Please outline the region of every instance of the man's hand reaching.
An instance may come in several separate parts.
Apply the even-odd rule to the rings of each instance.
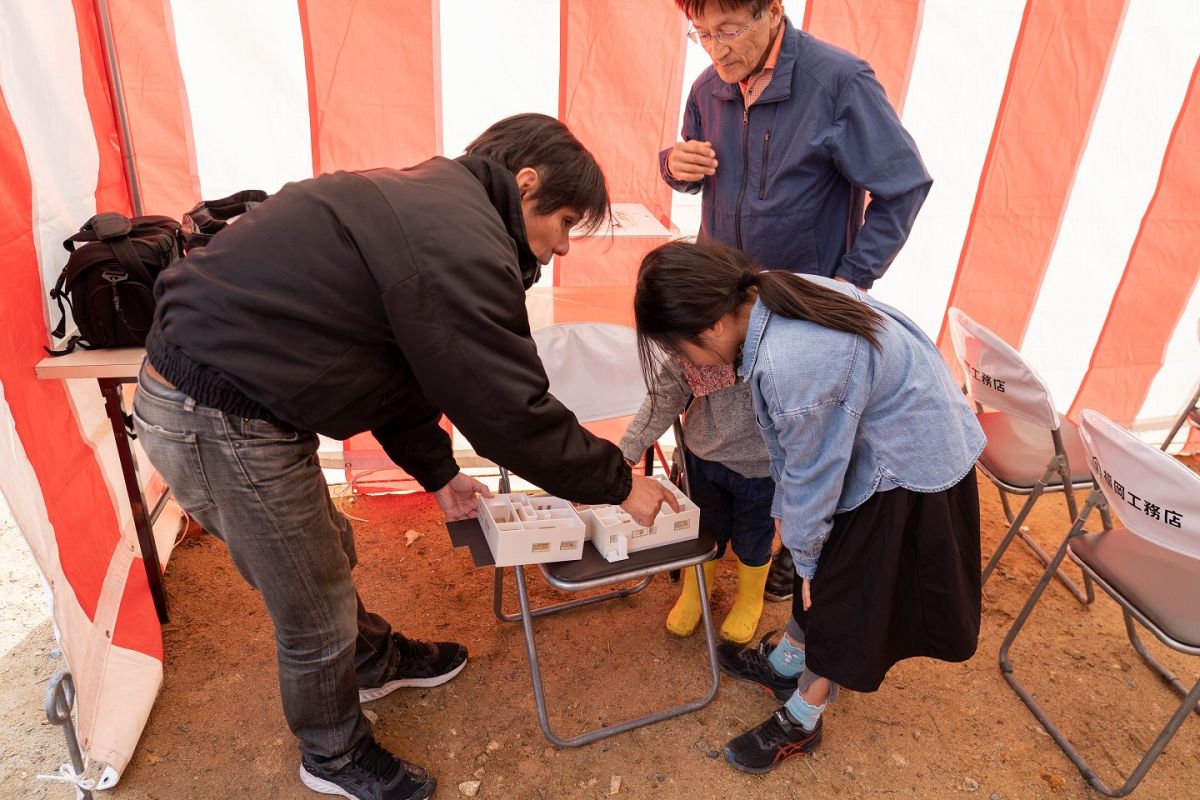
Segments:
[[[481,494],[485,497],[494,497],[493,493],[487,486],[459,471],[444,487],[432,493],[448,522],[478,517],[476,494]]]
[[[648,527],[653,523],[664,501],[676,512],[680,511],[678,502],[669,489],[655,479],[634,474],[632,488],[626,500],[619,505],[631,515],[637,524]]]

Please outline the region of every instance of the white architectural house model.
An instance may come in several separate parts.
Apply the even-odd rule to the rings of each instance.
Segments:
[[[681,510],[676,513],[664,504],[653,526],[647,528],[636,524],[630,516],[617,505],[576,505],[555,497],[518,494],[498,494],[492,498],[479,498],[479,520],[497,567],[574,560],[582,558],[584,538],[589,538],[599,553],[611,562],[626,559],[630,553],[698,537],[699,508],[667,479],[655,476],[677,499]]]
[[[632,553],[698,537],[699,508],[670,481],[660,476],[653,476],[674,495],[680,507],[680,512],[674,512],[664,504],[653,525],[647,528],[634,522],[631,516],[618,506],[609,505],[587,506],[578,507],[587,528],[589,538],[597,550],[610,562],[622,560]]]
[[[491,498],[478,498],[479,521],[497,566],[509,566],[581,559],[586,527],[571,503],[555,497],[512,494],[498,494]]]

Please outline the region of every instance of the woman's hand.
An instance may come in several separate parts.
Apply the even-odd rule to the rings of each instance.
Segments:
[[[802,579],[802,606],[803,610],[808,611],[811,606],[811,579],[804,578],[806,579]]]

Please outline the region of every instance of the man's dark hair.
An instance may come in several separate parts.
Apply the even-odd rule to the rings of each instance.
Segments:
[[[605,178],[596,160],[562,122],[544,114],[526,113],[509,117],[494,124],[466,147],[466,154],[487,157],[502,164],[514,174],[527,167],[535,169],[539,177],[539,184],[534,197],[536,214],[551,214],[563,208],[570,208],[580,213],[579,226],[586,232],[594,232],[610,218],[611,210]]]
[[[713,6],[722,11],[731,12],[746,8],[753,16],[761,13],[767,8],[772,0],[675,0],[676,4],[689,19],[693,19],[705,13],[709,6]]]

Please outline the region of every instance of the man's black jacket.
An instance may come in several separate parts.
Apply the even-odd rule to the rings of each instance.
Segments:
[[[466,157],[453,161],[438,157],[408,169],[334,173],[289,185],[159,277],[156,321],[147,343],[150,360],[165,377],[202,404],[223,405],[206,400],[215,385],[239,393],[289,425],[341,439],[371,429],[391,458],[430,491],[441,487],[457,473],[449,437],[437,425],[443,411],[480,453],[555,495],[574,501],[620,503],[630,493],[631,475],[618,448],[583,431],[572,414],[553,397],[530,334],[523,284],[538,268],[526,238],[518,191],[511,172],[487,159]]]

